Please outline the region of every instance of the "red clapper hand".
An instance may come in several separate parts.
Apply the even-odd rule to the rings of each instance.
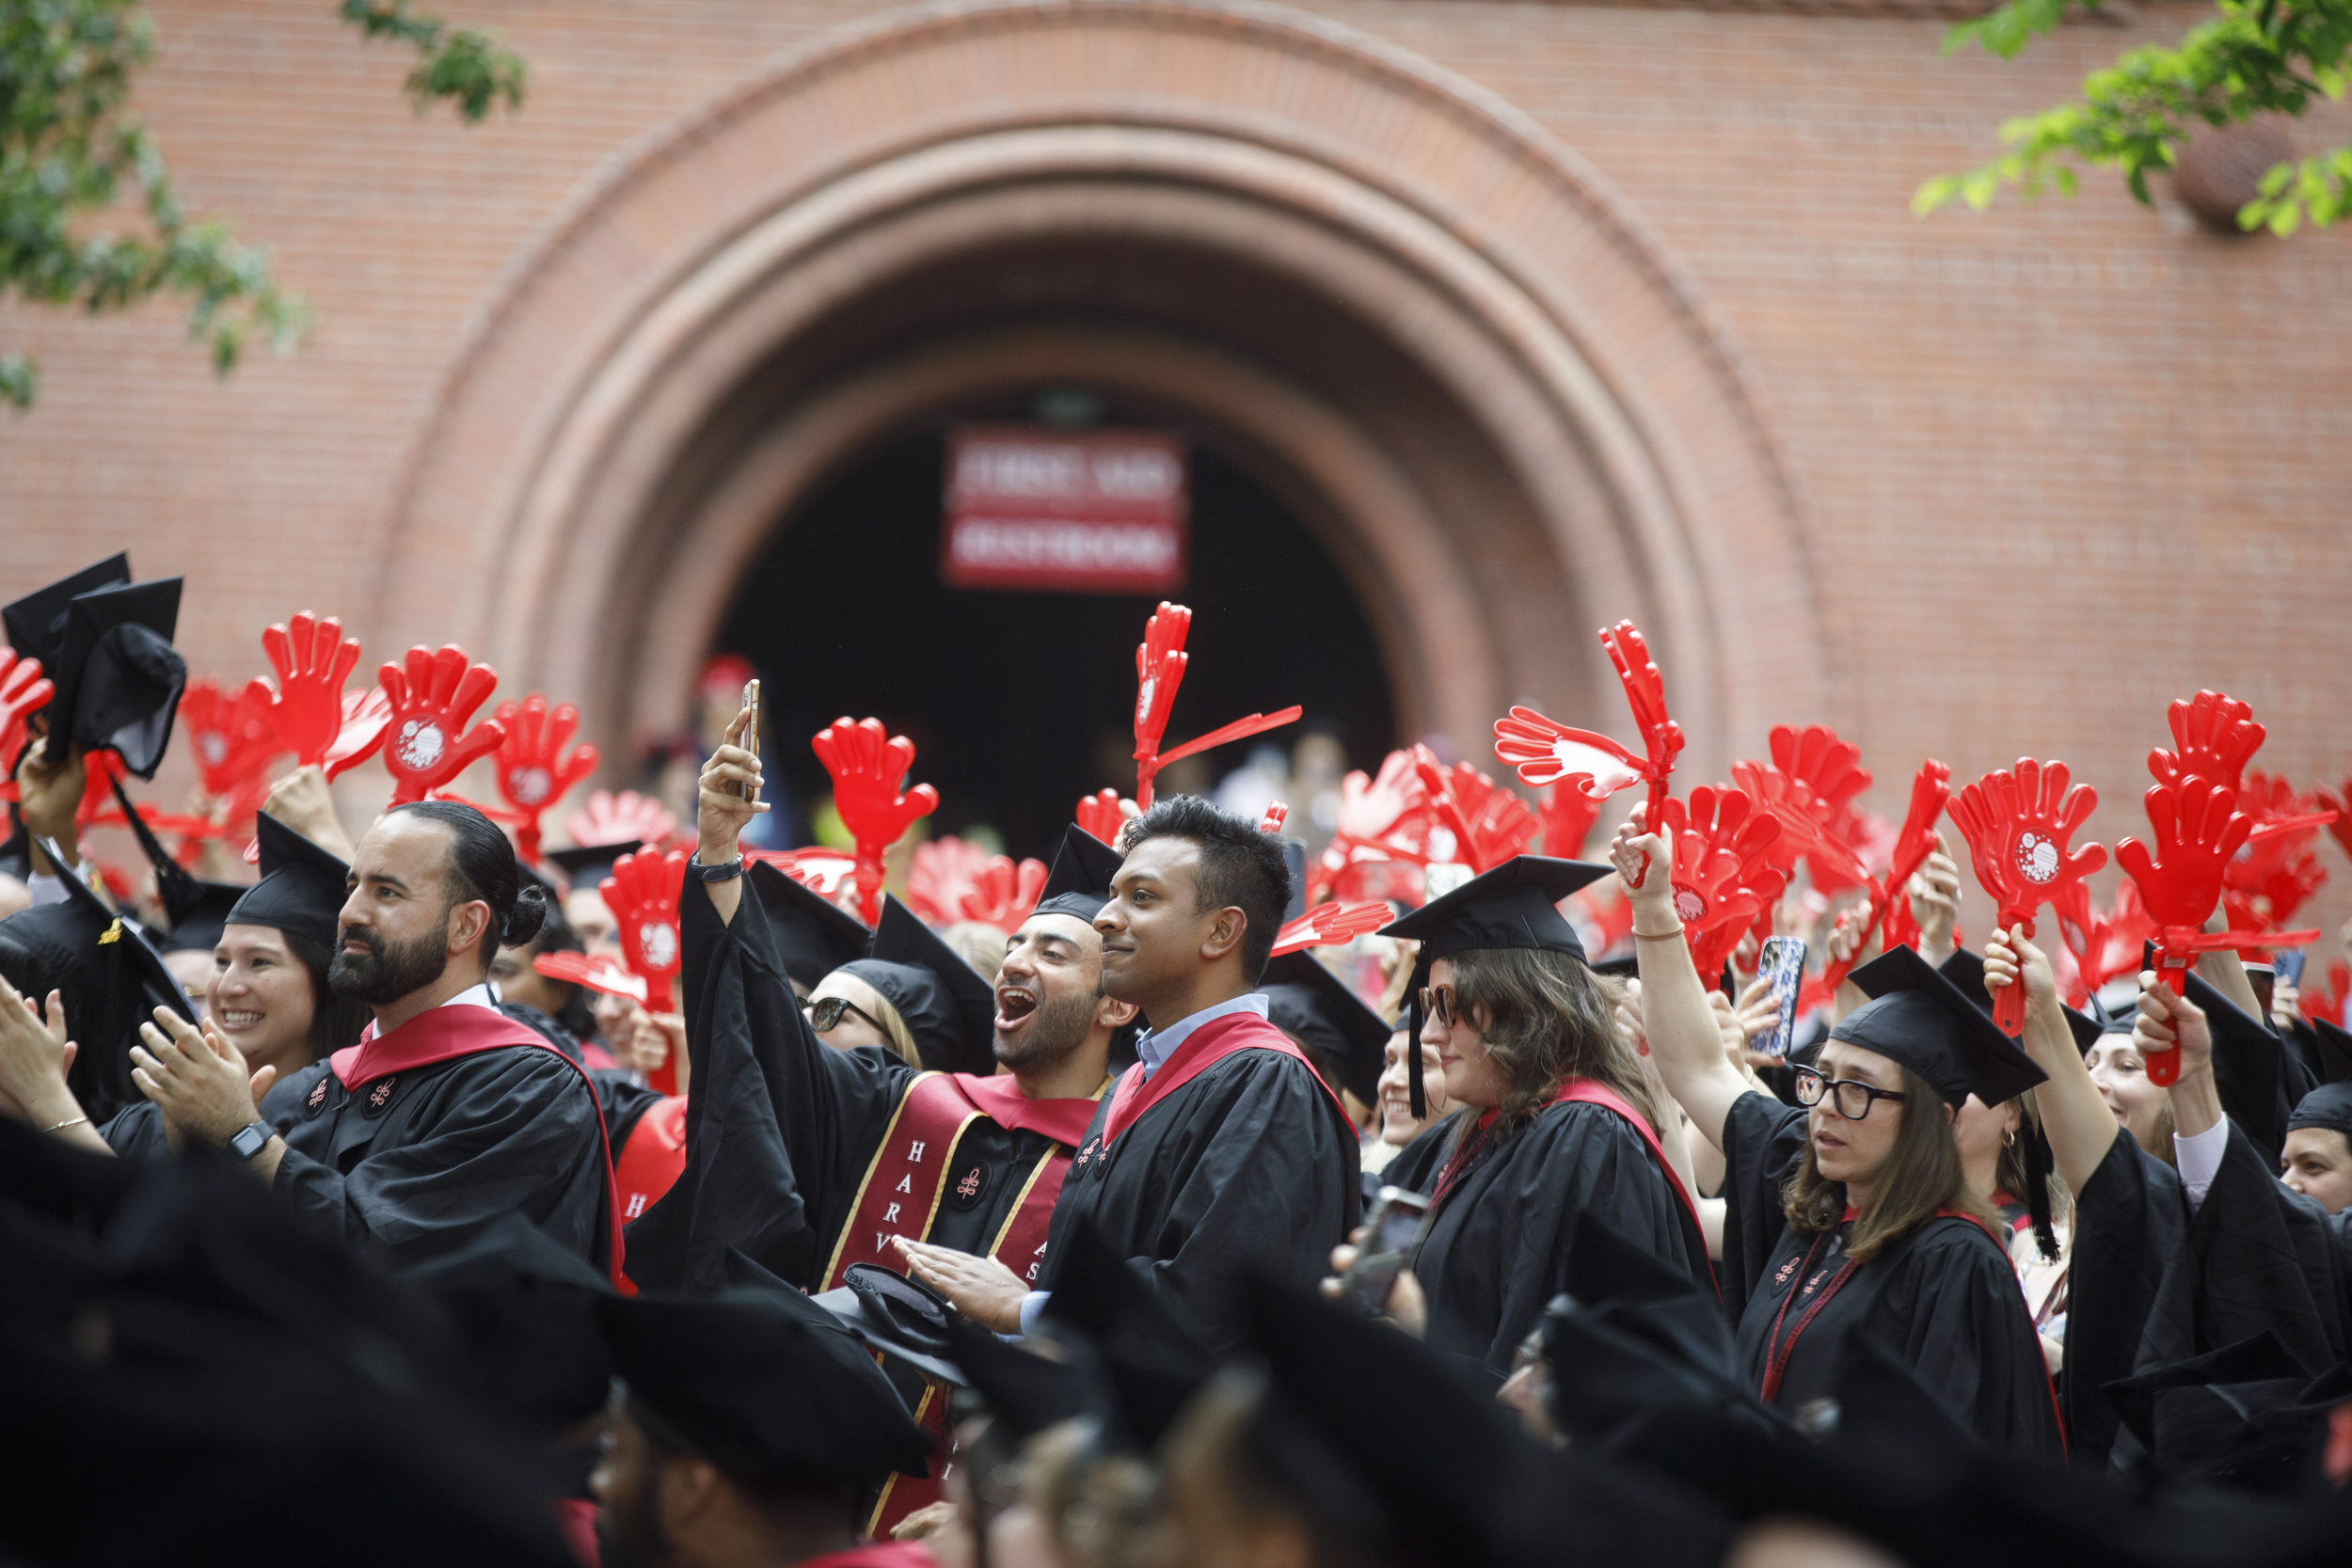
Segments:
[[[1538,811],[1541,852],[1551,858],[1579,859],[1598,816],[1598,805],[1576,788],[1564,783],[1550,785]]]
[[[1489,870],[1521,852],[1539,828],[1538,816],[1525,801],[1468,763],[1459,763],[1448,770],[1448,788],[1467,828],[1460,857],[1477,872]]]
[[[2153,749],[2148,758],[2149,770],[2159,784],[2175,786],[2192,775],[2235,792],[2242,788],[2244,765],[2265,740],[2265,728],[2252,719],[2250,705],[2225,694],[2201,689],[2193,699],[2177,699],[2169,705],[2168,718],[2178,750]]]
[[[1596,802],[1645,780],[1649,785],[1647,821],[1661,821],[1675,758],[1686,744],[1679,727],[1667,714],[1661,675],[1638,630],[1628,620],[1598,633],[1624,688],[1644,743],[1645,754],[1639,758],[1606,736],[1562,725],[1531,708],[1513,706],[1507,718],[1495,722],[1497,758],[1516,768],[1522,782],[1537,788],[1561,782],[1572,784]]]
[[[1082,798],[1075,809],[1073,819],[1080,829],[1105,844],[1116,846],[1127,819],[1120,806],[1120,800],[1116,789],[1105,788],[1091,796]]]
[[[43,675],[40,659],[18,655],[14,649],[0,647],[0,768],[6,769],[12,790],[14,767],[26,742],[28,717],[47,705],[54,694],[54,682]]]
[[[1808,854],[1808,873],[1817,892],[1834,893],[1867,880],[1862,850],[1868,828],[1852,802],[1872,784],[1873,775],[1860,764],[1858,748],[1826,726],[1811,725],[1801,728],[1776,725],[1768,736],[1773,766],[1809,790],[1820,837],[1836,847]]]
[[[569,814],[564,825],[575,845],[584,847],[612,845],[662,845],[675,832],[677,816],[658,800],[632,790],[613,791],[593,790],[581,809]]]
[[[2097,792],[2089,784],[2069,788],[2070,771],[2062,761],[2041,764],[2029,758],[2017,761],[2013,769],[1990,772],[1950,800],[1949,815],[1967,841],[1977,879],[1997,905],[1996,925],[2005,931],[2022,925],[2026,938],[2033,937],[2039,906],[2106,864],[2106,849],[2093,843],[2069,854],[2067,842],[2096,807]],[[2023,1032],[2024,987],[2005,987],[1994,1003],[1994,1022],[2013,1038]]]
[[[1855,955],[1867,948],[1871,931],[1884,922],[1886,928],[1884,946],[1915,944],[1919,938],[1915,922],[1910,925],[1907,942],[1897,943],[1893,913],[1899,903],[1908,916],[1907,884],[1934,848],[1934,824],[1944,814],[1950,795],[1948,767],[1934,758],[1926,759],[1915,777],[1905,821],[1896,839],[1888,870],[1883,878],[1867,881],[1869,891]],[[1830,961],[1822,976],[1827,989],[1832,992],[1855,964],[1853,957]]]
[[[1718,990],[1724,962],[1757,913],[1778,899],[1786,885],[1786,875],[1772,863],[1771,851],[1782,830],[1779,820],[1755,809],[1751,798],[1737,788],[1702,786],[1692,791],[1688,806],[1669,797],[1663,807],[1663,819],[1670,829],[1674,861],[1670,870],[1677,912],[1704,986]]]
[[[518,816],[516,841],[527,862],[540,859],[541,815],[596,768],[600,754],[593,744],[582,744],[563,756],[563,749],[579,727],[579,710],[569,702],[550,707],[544,694],[533,692],[520,703],[502,703],[494,715],[506,733],[499,752],[496,782],[501,795]]]
[[[324,767],[345,723],[344,687],[361,654],[359,640],[342,638],[339,618],[320,619],[306,610],[284,623],[269,626],[261,636],[263,649],[278,677],[271,721],[279,741],[294,752],[299,765]]]
[[[1049,875],[1049,867],[1034,857],[1016,863],[1008,856],[989,856],[973,884],[963,893],[957,918],[985,923],[1009,932],[1017,929],[1035,908]]]
[[[437,652],[419,645],[410,649],[404,663],[384,663],[378,675],[392,710],[383,752],[384,763],[396,783],[391,803],[417,801],[456,778],[472,762],[498,750],[504,740],[504,729],[494,720],[485,720],[467,732],[465,725],[496,686],[497,673],[485,663],[470,663],[463,649],[447,644]]]
[[[1287,803],[1278,800],[1269,802],[1259,823],[1258,831],[1263,833],[1279,835],[1286,823],[1290,809]]]
[[[649,989],[645,980],[627,968],[602,957],[593,958],[583,953],[562,950],[536,955],[532,962],[535,972],[548,977],[604,993],[627,997],[642,1005],[646,1001]]]
[[[918,917],[934,926],[943,926],[965,918],[962,911],[967,894],[977,884],[989,863],[987,851],[956,836],[947,835],[915,845],[907,879],[906,904]]]
[[[1792,875],[1800,858],[1833,868],[1838,887],[1851,886],[1867,880],[1867,869],[1852,848],[1825,831],[1829,813],[1826,803],[1815,795],[1809,784],[1776,767],[1749,760],[1733,764],[1733,778],[1757,806],[1781,823],[1781,832],[1772,850],[1772,863],[1786,875]]]
[[[856,862],[854,856],[819,846],[789,850],[762,850],[746,848],[741,851],[746,863],[772,864],[787,876],[828,900],[835,899],[845,883],[852,878]]]
[[[218,799],[231,796],[263,769],[282,749],[271,719],[276,694],[266,680],[256,678],[233,696],[225,693],[217,677],[209,675],[191,682],[183,696],[178,713],[191,739],[203,792]]]
[[[1376,777],[1353,769],[1342,779],[1342,800],[1334,835],[1311,869],[1306,896],[1311,904],[1322,902],[1350,867],[1359,861],[1419,860],[1419,851],[1403,847],[1407,843],[1422,843],[1434,812],[1411,751],[1398,750],[1385,756]]]
[[[915,744],[905,736],[889,736],[878,719],[852,721],[845,716],[812,737],[812,747],[834,779],[835,811],[856,843],[857,864],[855,878],[862,919],[870,927],[878,923],[884,869],[883,855],[915,821],[938,809],[938,792],[926,783],[901,794],[900,785],[914,761]]]
[[[682,965],[679,914],[687,851],[680,849],[664,853],[651,849],[622,856],[598,889],[613,918],[627,966],[645,982],[647,1011],[675,1013],[672,982]],[[665,1095],[675,1093],[675,1059],[648,1077],[649,1086]]]
[[[1224,744],[1295,721],[1304,712],[1297,705],[1272,714],[1253,714],[1163,752],[1159,746],[1189,659],[1184,649],[1193,613],[1188,608],[1163,601],[1147,623],[1145,641],[1136,647],[1137,697],[1134,714],[1135,758],[1137,768],[1136,804],[1147,812],[1153,802],[1153,784],[1157,772],[1170,763]]]
[[[1279,927],[1271,956],[1279,956],[1317,945],[1343,945],[1357,937],[1378,929],[1394,917],[1385,901],[1367,901],[1344,904],[1334,901],[1318,905]]]

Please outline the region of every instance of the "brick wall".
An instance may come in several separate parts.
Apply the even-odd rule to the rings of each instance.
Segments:
[[[2078,200],[1914,220],[1905,202],[1919,179],[1982,157],[2001,119],[2061,99],[2084,70],[2140,40],[2175,37],[2204,7],[2148,3],[2131,25],[2073,25],[2014,64],[1935,54],[1944,21],[1667,8],[1383,1],[1309,8],[1447,68],[1532,117],[1614,185],[1685,270],[1742,353],[1802,494],[1835,649],[1838,717],[1885,779],[1877,804],[1899,812],[1902,776],[1931,750],[1965,777],[2025,753],[2064,756],[2108,795],[2090,832],[2108,842],[2138,826],[2139,754],[2162,736],[2162,704],[2204,683],[2248,697],[2273,727],[2262,762],[2303,783],[2352,774],[2338,719],[2352,692],[2341,457],[2352,436],[2352,352],[2331,323],[2348,257],[2342,233],[2255,242],[2204,234],[2176,210],[2146,212],[2101,179]],[[362,617],[372,586],[355,565],[441,386],[501,277],[603,167],[785,51],[879,14],[869,4],[624,0],[455,5],[524,52],[533,71],[525,112],[476,129],[408,111],[397,51],[361,44],[324,0],[156,5],[163,56],[138,93],[194,207],[225,213],[320,309],[319,334],[292,360],[261,359],[216,386],[168,306],[105,323],[0,309],[0,339],[44,360],[45,395],[30,419],[0,419],[0,583],[31,585],[128,541],[141,571],[190,577],[183,641],[198,670],[258,671],[257,626],[304,603]],[[2329,847],[2328,917],[2352,911],[2352,873]],[[1751,745],[1772,721],[1820,716],[1759,712],[1736,718]]]

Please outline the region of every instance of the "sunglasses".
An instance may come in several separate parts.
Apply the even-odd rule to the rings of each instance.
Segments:
[[[1424,1016],[1435,1020],[1440,1028],[1451,1029],[1459,1014],[1459,1005],[1454,988],[1451,984],[1422,988],[1419,993],[1420,1007]]]
[[[838,1027],[845,1016],[853,1016],[863,1021],[878,1033],[886,1034],[880,1022],[844,997],[829,996],[808,1002],[804,1006],[814,1032],[820,1035],[829,1033]]]
[[[1810,1107],[1834,1095],[1833,1107],[1839,1116],[1850,1120],[1865,1120],[1875,1101],[1883,1100],[1902,1102],[1908,1098],[1904,1093],[1884,1090],[1855,1081],[1836,1081],[1827,1079],[1816,1069],[1799,1068],[1794,1074],[1794,1092],[1800,1104]]]

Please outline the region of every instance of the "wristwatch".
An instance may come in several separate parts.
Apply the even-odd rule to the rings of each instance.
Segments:
[[[275,1133],[275,1128],[266,1120],[257,1118],[240,1130],[230,1139],[225,1147],[229,1152],[241,1161],[248,1161],[262,1150]]]
[[[697,857],[689,859],[685,868],[688,875],[697,881],[710,883],[733,879],[742,875],[744,868],[744,860],[739,855],[735,860],[715,866],[703,864]]]

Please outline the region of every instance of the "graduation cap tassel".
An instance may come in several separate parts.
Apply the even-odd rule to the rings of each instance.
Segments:
[[[2056,1262],[2060,1255],[2054,1229],[2048,1182],[2054,1164],[2054,1152],[2037,1117],[2029,1112],[2022,1117],[2027,1191],[2025,1195],[2036,1241],[2043,1259]]]
[[[122,775],[109,774],[109,784],[126,821],[153,869],[159,899],[171,925],[176,925],[193,911],[204,895],[199,881],[165,849],[128,795]]]
[[[1422,1056],[1420,1047],[1420,1037],[1422,1022],[1422,1010],[1417,993],[1408,1006],[1408,1037],[1406,1051],[1408,1066],[1409,1114],[1417,1121],[1425,1119],[1428,1114]]]

